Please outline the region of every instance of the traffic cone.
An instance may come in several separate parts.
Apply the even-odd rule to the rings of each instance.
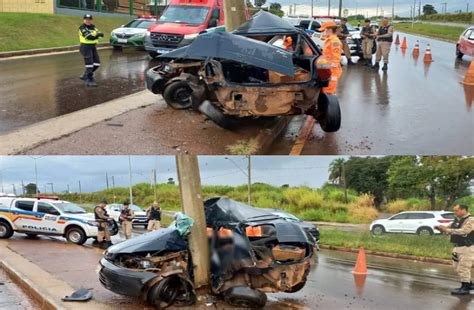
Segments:
[[[430,45],[428,43],[427,45],[424,56],[424,62],[427,63],[431,63],[433,61],[431,51]]]
[[[361,247],[358,254],[356,264],[353,272],[351,273],[358,275],[366,275],[367,273],[366,257],[365,253],[365,249],[362,247]]]
[[[407,49],[407,42],[406,37],[404,37],[401,47],[401,49]]]
[[[465,85],[470,85],[474,86],[474,63],[472,60],[471,63],[467,71],[464,80],[461,82]]]
[[[413,57],[418,57],[420,53],[419,48],[419,41],[417,40],[416,42],[412,53]]]
[[[395,45],[400,45],[400,43],[399,34],[397,34],[395,42]]]

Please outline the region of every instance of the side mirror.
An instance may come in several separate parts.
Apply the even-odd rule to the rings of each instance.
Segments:
[[[208,28],[212,28],[217,26],[218,20],[216,19],[211,19],[208,24]]]

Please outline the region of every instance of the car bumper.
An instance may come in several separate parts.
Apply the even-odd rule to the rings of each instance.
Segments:
[[[150,38],[146,37],[144,40],[144,46],[145,50],[149,52],[153,52],[159,55],[165,54],[178,48],[180,48],[188,45],[192,43],[194,39],[183,39],[177,46],[173,47],[161,46],[153,44]]]
[[[161,94],[163,90],[163,88],[167,80],[161,74],[157,72],[156,67],[150,69],[146,71],[146,75],[145,80],[147,89],[151,91],[152,93],[157,94]]]
[[[120,295],[133,296],[137,297],[143,294],[146,283],[157,276],[155,273],[143,271],[135,271],[117,266],[104,258],[101,258],[100,263],[99,280],[104,287],[109,290]]]
[[[121,46],[125,47],[129,46],[136,47],[143,47],[144,45],[144,37],[135,38],[133,37],[126,39],[120,39],[116,37],[111,37],[109,42],[110,42],[111,45],[116,46]]]
[[[148,224],[148,219],[133,219],[132,222],[133,225],[144,225]]]

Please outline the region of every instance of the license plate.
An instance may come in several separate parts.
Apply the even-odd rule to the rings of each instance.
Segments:
[[[161,54],[165,54],[171,51],[169,50],[157,50],[157,53]]]
[[[127,39],[118,39],[118,43],[127,43]]]

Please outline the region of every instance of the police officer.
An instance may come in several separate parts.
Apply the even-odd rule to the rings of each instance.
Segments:
[[[460,288],[455,289],[451,291],[451,294],[456,295],[468,295],[470,290],[474,289],[471,278],[471,270],[474,260],[474,219],[469,213],[468,206],[464,205],[457,205],[452,209],[455,215],[455,219],[449,227],[445,226],[436,226],[434,227],[440,231],[445,232],[451,235],[451,241],[455,246],[452,254],[454,266],[462,283]]]
[[[341,62],[342,44],[337,35],[336,34],[337,29],[337,25],[334,21],[324,22],[319,31],[324,31],[326,38],[324,42],[323,52],[323,56],[322,58],[328,61],[331,72],[331,77],[328,86],[323,88],[323,93],[335,95],[338,81],[342,74]]]
[[[365,66],[372,67],[372,51],[375,38],[375,32],[374,28],[369,24],[371,23],[370,19],[365,19],[364,28],[363,26],[361,30],[362,46],[363,57],[365,61],[364,67]]]
[[[85,14],[83,17],[83,24],[79,28],[80,52],[84,59],[85,67],[85,73],[79,78],[85,81],[88,87],[96,87],[97,85],[94,79],[93,75],[95,71],[99,68],[100,64],[100,59],[97,50],[96,45],[101,37],[105,37],[103,33],[99,32],[95,25],[91,23],[93,18],[91,14]]]
[[[158,202],[154,202],[151,207],[147,210],[148,221],[148,225],[147,230],[150,231],[156,230],[160,229],[161,213],[160,207]]]
[[[391,47],[393,40],[393,33],[394,29],[389,23],[389,19],[385,16],[382,21],[382,24],[378,31],[376,35],[377,47],[375,63],[372,68],[375,70],[379,70],[379,63],[383,57],[384,64],[382,68],[383,72],[384,71],[388,70],[389,55]]]
[[[337,33],[338,37],[342,44],[344,53],[347,59],[348,63],[348,65],[350,65],[354,64],[351,59],[351,54],[350,49],[346,40],[350,35],[350,33],[347,27],[347,18],[342,18],[341,21],[340,26]]]
[[[110,237],[110,233],[108,227],[108,221],[111,219],[107,213],[106,208],[107,204],[107,200],[103,200],[100,204],[95,207],[94,210],[95,219],[98,224],[98,230],[97,239],[100,248],[105,249],[111,245],[112,245]]]
[[[134,217],[134,212],[130,208],[130,202],[128,201],[124,201],[122,210],[121,211],[119,218],[120,223],[122,227],[123,232],[126,239],[130,239],[132,236],[132,221]]]

